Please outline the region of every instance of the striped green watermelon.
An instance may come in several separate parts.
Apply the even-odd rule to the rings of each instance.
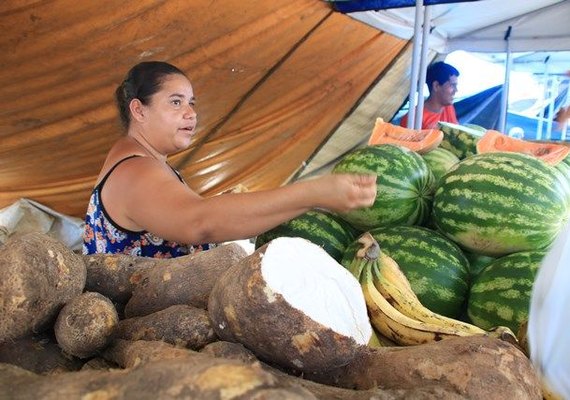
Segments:
[[[451,171],[440,180],[434,197],[433,212],[433,219],[438,230],[454,241],[467,251],[496,257],[516,252],[542,249],[550,245],[570,215],[568,184],[564,182],[559,173],[552,167],[532,156],[517,153],[497,152],[476,155],[463,160]]]
[[[464,254],[469,262],[469,269],[471,280],[472,282],[478,274],[497,258],[484,255],[473,253],[464,250]]]
[[[543,258],[547,255],[545,251],[530,251],[510,254],[494,261],[481,272],[474,281],[470,290],[467,312],[469,319],[476,325],[486,330],[498,326],[508,326],[512,331],[517,332],[521,323],[527,320],[533,283]]]
[[[458,157],[450,151],[440,147],[437,148],[422,155],[423,159],[428,165],[434,176],[436,181],[437,181],[446,173],[456,164],[460,161]]]
[[[257,236],[255,244],[256,249],[262,246],[272,240],[279,237],[300,237],[308,240],[322,247],[331,257],[340,262],[346,248],[355,238],[360,232],[355,229],[335,214],[315,209],[307,212],[264,233]]]
[[[414,291],[424,306],[440,314],[455,318],[461,314],[468,293],[469,283],[468,261],[457,246],[439,233],[422,227],[414,226],[395,226],[393,227],[379,228],[369,231],[379,244],[381,250],[394,259],[408,279]],[[347,269],[361,245],[356,241],[348,246],[342,259],[341,263]]]
[[[561,174],[566,181],[570,183],[570,156],[568,156],[560,162],[558,163],[554,166]]]
[[[438,124],[438,128],[443,132],[444,136],[442,141],[440,147],[450,151],[461,160],[472,155],[477,154],[476,145],[478,140],[483,136],[484,132],[479,129],[474,129],[466,126],[440,121]]]
[[[433,175],[425,162],[419,154],[404,147],[386,144],[363,147],[348,153],[333,167],[333,173],[350,173],[377,174],[377,195],[374,204],[370,207],[354,210],[340,215],[348,222],[362,231],[382,226],[420,224],[428,218],[430,211],[435,182]]]
[[[560,186],[568,191],[567,199],[570,208],[570,155],[564,159],[556,164],[553,168],[558,172],[558,178],[562,181]]]

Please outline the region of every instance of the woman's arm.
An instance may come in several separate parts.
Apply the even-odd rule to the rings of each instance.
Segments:
[[[207,198],[203,198],[184,185],[157,161],[149,158],[139,158],[126,161],[124,165],[116,170],[105,186],[103,200],[106,205],[127,218],[137,229],[131,230],[147,230],[163,238],[180,242],[194,244],[226,241],[253,237],[297,216],[315,207],[324,208],[334,211],[343,211],[372,205],[376,196],[376,176],[333,174],[284,186],[273,190],[235,194],[231,193]]]

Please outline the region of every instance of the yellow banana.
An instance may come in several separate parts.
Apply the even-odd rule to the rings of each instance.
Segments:
[[[441,326],[426,322],[418,321],[403,314],[392,306],[380,293],[376,288],[372,280],[370,268],[365,268],[362,273],[361,278],[362,278],[361,285],[372,324],[381,334],[401,345],[415,345],[433,342],[452,337],[463,336],[470,336],[464,332],[448,327]]]
[[[400,290],[404,295],[413,297],[417,297],[410,284],[406,276],[402,271],[397,263],[394,259],[381,251],[378,260],[378,267],[377,271],[380,272],[383,277],[397,285]],[[376,278],[377,275],[372,278]]]
[[[392,347],[397,345],[397,344],[380,333],[375,329],[373,329],[372,335],[368,343],[368,346],[373,348],[388,347]]]
[[[372,269],[373,282],[380,293],[398,310],[409,317],[423,322],[427,322],[461,331],[471,335],[483,335],[488,332],[474,325],[438,314],[430,310],[421,303],[417,296],[412,290],[408,280],[394,260],[385,254],[381,254],[376,268]]]
[[[424,307],[413,292],[406,277],[399,268],[396,262],[387,256],[382,259],[382,266],[378,265],[381,254],[378,244],[370,234],[366,233],[359,238],[359,242],[363,245],[356,255],[349,269],[358,279],[361,285],[372,325],[377,329],[380,334],[400,345],[415,345],[437,341],[451,337],[479,335],[486,335],[498,337],[504,340],[516,342],[516,337],[508,328],[500,327],[492,332],[485,331],[473,325],[439,315]],[[383,276],[384,271],[389,279]]]

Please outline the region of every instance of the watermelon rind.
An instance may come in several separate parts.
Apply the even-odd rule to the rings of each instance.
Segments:
[[[332,173],[376,174],[377,194],[373,206],[353,210],[339,215],[353,226],[362,231],[384,226],[421,224],[428,219],[431,209],[432,199],[435,188],[435,179],[427,164],[419,154],[404,147],[390,144],[371,145],[356,149],[344,155],[342,159],[334,166]]]
[[[381,250],[394,259],[408,279],[413,290],[423,305],[433,311],[452,318],[457,318],[463,310],[469,289],[469,280],[468,261],[458,246],[437,232],[424,227],[414,226],[395,226],[375,229],[368,232],[377,240]],[[361,244],[356,241],[348,246],[340,263],[348,269]]]
[[[339,262],[344,254],[346,247],[353,242],[354,238],[361,233],[354,228],[336,214],[319,209],[315,209],[307,212],[257,236],[255,243],[255,250],[274,239],[280,237],[300,237],[308,240],[317,245],[322,247],[332,258]]]
[[[528,319],[528,315],[533,284],[538,270],[543,259],[546,254],[545,250],[515,253],[499,258],[488,265],[473,281],[469,294],[467,314],[471,322],[480,327],[487,330],[499,326],[505,326],[517,333],[520,324]]]
[[[462,125],[468,128],[476,130],[481,132],[484,133],[487,131],[487,128],[484,127],[477,124],[467,123]]]
[[[438,123],[438,127],[444,134],[443,139],[439,147],[449,150],[461,160],[478,153],[477,152],[476,145],[479,139],[485,134],[483,130],[471,128],[467,126],[440,121]]]

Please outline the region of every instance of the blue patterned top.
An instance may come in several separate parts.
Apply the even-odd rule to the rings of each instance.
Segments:
[[[136,256],[159,258],[169,258],[181,256],[212,248],[216,244],[205,244],[196,246],[180,244],[176,242],[165,240],[147,231],[131,231],[122,227],[113,221],[106,211],[101,199],[101,191],[107,179],[116,167],[125,160],[138,156],[132,155],[117,162],[94,189],[91,195],[85,220],[85,226],[83,236],[83,254],[94,254],[98,253],[115,254],[121,253]],[[173,169],[181,181],[184,182],[179,173]]]

